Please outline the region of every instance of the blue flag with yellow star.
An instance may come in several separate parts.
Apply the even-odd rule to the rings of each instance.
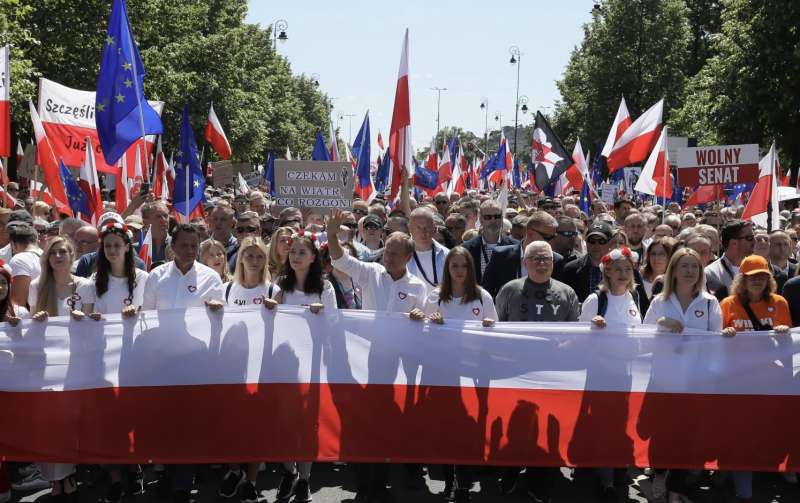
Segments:
[[[69,170],[62,161],[59,161],[60,172],[60,176],[62,180],[70,208],[75,215],[81,214],[81,217],[91,218],[92,212],[89,205],[89,201],[87,196],[81,188]]]
[[[173,205],[176,211],[182,215],[189,216],[204,201],[205,179],[200,164],[200,160],[194,135],[189,118],[189,108],[187,103],[183,109],[179,138],[179,144],[175,159],[175,176],[173,196]],[[189,184],[187,189],[187,170]]]
[[[97,83],[95,116],[97,129],[103,154],[107,164],[113,165],[133,143],[146,134],[162,134],[163,128],[160,117],[144,98],[143,87],[145,70],[129,24],[125,0],[113,0]]]

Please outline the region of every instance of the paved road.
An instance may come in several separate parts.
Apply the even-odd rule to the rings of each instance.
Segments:
[[[350,502],[355,494],[352,471],[347,465],[319,464],[314,466],[312,477],[313,502],[320,503]],[[552,503],[584,503],[598,501],[594,492],[594,473],[590,470],[573,471],[562,468]],[[756,474],[754,503],[800,503],[800,487],[789,485],[778,474]],[[429,503],[440,503],[444,500],[439,494],[444,487],[438,467],[434,467],[426,479],[428,490],[410,492],[405,489],[404,478],[405,471],[400,467],[395,467],[392,473],[393,490],[398,502]],[[472,492],[472,500],[477,503],[501,502],[516,503],[529,502],[522,479],[513,496],[503,497],[498,493],[496,471],[484,468],[479,475]],[[649,479],[636,469],[619,474],[618,503],[629,502],[646,503],[650,488]],[[193,499],[198,503],[238,503],[238,500],[223,500],[217,496],[217,489],[224,472],[222,468],[203,467],[200,471],[197,490],[193,494]],[[712,490],[710,481],[704,481],[692,496],[693,503],[735,503],[730,488]],[[266,503],[273,503],[280,478],[278,465],[267,465],[267,469],[260,473],[258,486]],[[152,473],[148,473],[149,492],[145,495],[126,499],[124,503],[163,503],[154,495]],[[82,487],[81,503],[96,503],[103,494],[104,487]],[[23,503],[47,503],[47,490],[25,495],[15,495],[15,499]]]

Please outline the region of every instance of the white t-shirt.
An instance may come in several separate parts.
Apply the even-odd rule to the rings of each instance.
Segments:
[[[421,266],[421,271],[424,271],[424,276],[431,282],[435,281],[434,277],[434,273],[433,262],[431,256],[434,252],[433,247],[431,250],[425,251],[415,251],[416,255],[419,261],[419,265]],[[436,277],[437,282],[441,282],[441,277]]]
[[[296,289],[291,292],[284,291],[282,295],[282,303],[286,305],[305,306],[312,304],[322,303],[326,312],[331,312],[337,310],[337,304],[335,292],[333,287],[329,281],[324,280],[324,285],[322,295],[314,293],[308,294]]]
[[[449,319],[458,320],[475,320],[480,321],[487,318],[497,321],[498,317],[492,297],[487,291],[480,287],[478,287],[480,291],[480,298],[467,303],[462,303],[461,297],[453,297],[449,302],[439,302],[439,288],[435,289],[426,299],[424,311],[427,316],[439,311],[445,321]]]
[[[37,249],[18,253],[13,256],[9,263],[12,273],[12,277],[23,276],[27,276],[32,280],[39,277],[41,270],[41,263],[40,259],[41,255],[41,251]]]
[[[10,242],[9,243],[1,248],[0,249],[0,257],[4,262],[9,263],[13,255]]]
[[[178,268],[173,260],[153,269],[147,279],[144,294],[143,309],[173,309],[178,308],[201,307],[205,305],[205,301],[216,300],[223,300],[222,282],[217,272],[196,260],[185,275]]]
[[[642,324],[642,317],[636,304],[630,292],[626,292],[622,295],[614,295],[609,292],[607,294],[608,303],[606,312],[604,317],[608,326],[621,326],[638,325]],[[590,321],[597,315],[598,309],[598,295],[592,292],[583,303],[580,316],[578,321]]]
[[[89,279],[76,276],[72,276],[75,283],[75,293],[72,295],[58,301],[58,316],[64,316],[68,315],[72,309],[83,310],[83,301],[82,296],[78,293],[89,281]],[[40,278],[36,278],[31,282],[28,297],[28,302],[30,306],[30,312],[34,314],[40,310],[37,308],[36,303]]]
[[[253,288],[245,288],[237,282],[232,281],[224,284],[223,289],[224,299],[228,305],[245,306],[263,304],[263,299],[268,298],[273,298],[281,290],[276,284],[268,282],[263,285],[259,285]]]
[[[135,269],[136,273],[135,280],[135,285],[132,297],[129,293],[127,278],[109,277],[108,289],[99,299],[96,294],[96,273],[91,276],[88,283],[78,290],[84,303],[89,304],[93,304],[93,311],[101,314],[114,313],[119,313],[128,305],[141,306],[143,303],[144,291],[148,275],[145,271]]]

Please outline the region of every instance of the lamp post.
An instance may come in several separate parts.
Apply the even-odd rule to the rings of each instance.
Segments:
[[[440,107],[441,91],[447,91],[447,88],[439,87],[433,87],[430,89],[437,92],[437,120],[436,118],[437,125],[436,132],[434,138],[437,136],[440,129]]]
[[[517,147],[517,135],[518,117],[519,107],[520,109],[519,94],[520,68],[521,64],[521,54],[522,54],[517,46],[510,46],[509,51],[510,55],[511,53],[510,64],[517,66],[516,93],[515,116],[514,142],[513,151],[514,156],[516,159]]]
[[[489,101],[488,103],[488,98],[483,98],[480,104],[480,109],[484,110],[485,116],[485,135],[484,149],[488,150],[488,107]]]
[[[279,19],[273,23],[273,29],[274,49],[277,50],[277,42],[279,41],[284,42],[288,40],[288,35],[285,33],[288,28],[288,22],[282,19]]]
[[[498,122],[499,129],[501,133],[500,137],[499,136],[498,141],[498,151],[500,147],[500,138],[501,136],[502,137],[503,130],[502,119],[502,113],[498,110],[495,115],[495,121]],[[487,152],[488,150],[488,144],[487,146]]]
[[[357,115],[355,114],[340,114],[339,119],[342,119],[346,117],[348,118],[348,142],[351,146],[352,144],[352,118]]]

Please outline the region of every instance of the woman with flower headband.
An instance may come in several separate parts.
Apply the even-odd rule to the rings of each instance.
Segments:
[[[92,274],[87,283],[77,289],[83,303],[82,310],[74,309],[71,314],[73,319],[82,320],[87,312],[89,317],[96,321],[100,320],[102,314],[120,313],[125,317],[134,316],[143,302],[143,295],[148,273],[135,267],[132,242],[133,234],[126,224],[115,221],[109,221],[100,228],[101,241],[96,260],[96,272]],[[103,499],[104,503],[118,503],[123,498],[122,468],[118,465],[112,465],[109,469],[111,483]],[[143,472],[138,465],[133,465],[126,491],[129,494],[142,494],[144,490]]]
[[[82,298],[78,292],[89,280],[71,274],[71,267],[76,258],[73,246],[66,237],[57,236],[50,239],[41,257],[41,275],[30,283],[28,303],[33,313],[32,319],[39,322],[45,322],[49,316],[68,316],[71,311],[84,309]],[[75,464],[39,463],[43,478],[52,482],[52,495],[58,499],[77,499],[78,487],[75,478]]]
[[[324,279],[321,259],[316,237],[312,234],[293,234],[288,241],[289,248],[288,255],[282,269],[283,275],[276,281],[281,290],[275,296],[275,300],[280,304],[300,306],[308,306],[312,313],[317,314],[324,308],[327,313],[337,310],[336,294],[330,282]],[[311,501],[311,493],[309,483],[312,461],[293,461],[284,463],[285,472],[279,487],[277,497],[277,502],[286,502],[294,495],[293,501],[299,503]]]
[[[634,273],[639,255],[626,246],[612,250],[601,258],[599,266],[602,276],[598,291],[589,295],[583,303],[579,321],[591,322],[594,328],[603,329],[607,327],[624,327],[632,325],[641,325],[643,316],[642,301],[639,297],[634,280]],[[619,395],[610,397],[602,404],[592,402],[592,397],[586,395],[582,402],[581,411],[576,428],[576,435],[593,428],[585,427],[588,423],[614,425],[625,424],[617,418],[621,411],[628,411],[628,396]],[[614,468],[597,468],[600,495],[606,500],[616,500]],[[630,457],[633,449],[631,441],[624,431],[606,429],[605,436],[616,440],[608,444],[619,448],[620,458]],[[618,376],[614,373],[609,375],[600,365],[587,369],[587,381],[597,379],[605,382]],[[572,456],[579,459],[582,442],[575,441],[571,444]],[[615,407],[609,407],[610,400],[618,400]]]

